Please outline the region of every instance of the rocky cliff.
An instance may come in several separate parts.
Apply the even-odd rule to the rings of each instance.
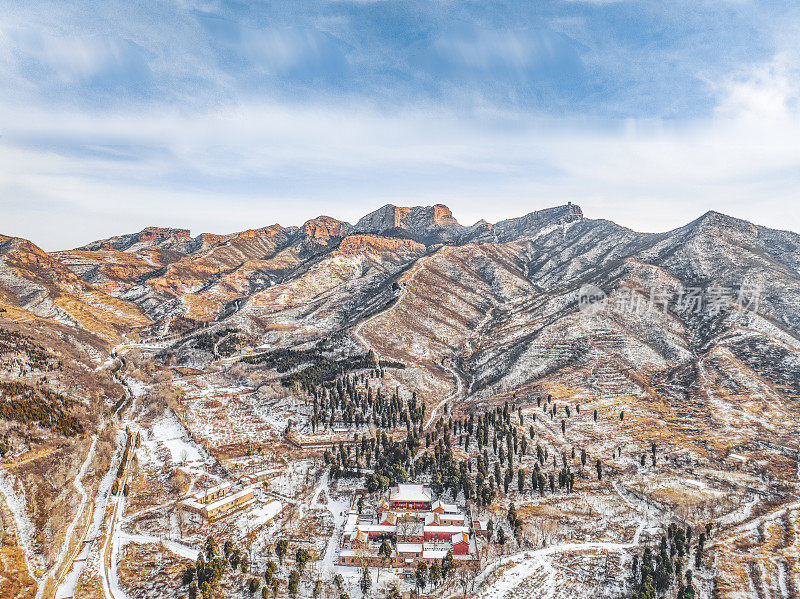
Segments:
[[[449,243],[457,241],[464,229],[453,216],[449,208],[440,204],[432,206],[401,207],[388,204],[361,218],[354,228],[354,232],[364,232],[388,235],[402,235],[426,244]]]

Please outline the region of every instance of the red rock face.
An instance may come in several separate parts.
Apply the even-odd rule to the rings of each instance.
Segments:
[[[403,226],[404,221],[407,217],[411,210],[411,208],[407,207],[394,207],[394,226]]]
[[[457,222],[453,216],[451,210],[446,206],[441,204],[437,204],[433,206],[434,213],[433,216],[433,222],[439,225],[452,224]]]
[[[116,250],[125,251],[137,244],[145,243],[154,245],[168,245],[171,243],[183,244],[191,239],[191,235],[190,230],[186,229],[163,228],[150,226],[144,229],[140,232],[112,237],[107,239],[99,240],[77,249],[89,250],[93,251],[100,250]]]
[[[454,241],[464,228],[456,220],[447,206],[440,204],[432,206],[401,207],[388,204],[358,220],[355,228],[357,232],[378,233],[399,229],[404,229],[412,236],[420,241],[433,242]]]
[[[348,224],[331,217],[321,216],[308,221],[303,226],[304,237],[316,240],[326,240],[332,237],[343,237],[349,228]]]
[[[352,235],[345,238],[339,246],[338,251],[333,254],[351,255],[370,251],[379,252],[398,252],[402,251],[413,252],[425,252],[425,246],[412,240],[382,237],[371,235]]]
[[[278,224],[274,224],[263,229],[264,234],[269,238],[273,238],[283,234],[287,231],[282,226]]]

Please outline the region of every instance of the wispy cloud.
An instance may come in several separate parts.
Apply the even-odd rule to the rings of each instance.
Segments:
[[[211,230],[236,230],[279,221],[291,224],[324,212],[352,220],[383,201],[448,202],[465,223],[484,217],[499,219],[567,200],[581,203],[589,215],[610,218],[639,229],[662,230],[682,224],[711,207],[765,224],[800,229],[800,218],[779,208],[794,200],[800,179],[800,122],[793,112],[754,121],[751,107],[740,114],[685,124],[630,122],[627,127],[522,118],[511,121],[476,122],[433,108],[384,114],[364,107],[354,110],[257,105],[234,107],[187,117],[174,112],[85,118],[78,115],[9,115],[12,122],[38,122],[38,127],[15,128],[11,122],[2,123],[9,133],[3,149],[0,197],[31,197],[77,215],[106,213],[109,220],[124,213],[127,228],[158,222]],[[76,245],[87,236],[79,225],[43,243],[51,247]],[[27,221],[23,226],[35,232],[38,225]]]
[[[782,52],[771,60],[735,74],[721,83],[721,100],[715,110],[716,115],[725,119],[744,119],[754,123],[782,121],[797,115],[800,111],[800,63],[787,52]]]
[[[503,218],[566,200],[580,203],[588,214],[646,230],[665,230],[714,207],[764,224],[800,229],[800,217],[779,209],[795,199],[800,176],[797,58],[793,42],[800,16],[784,7],[698,3],[507,3],[500,5],[331,2],[302,10],[288,4],[232,6],[222,3],[163,3],[152,5],[100,3],[39,3],[0,10],[0,232],[25,235],[50,248],[74,246],[98,237],[154,223],[223,231],[279,222],[294,223],[323,212],[352,220],[383,202],[447,202],[462,221]]]

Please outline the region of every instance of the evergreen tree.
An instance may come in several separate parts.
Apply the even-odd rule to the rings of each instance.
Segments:
[[[307,550],[303,548],[298,548],[296,552],[295,559],[299,572],[302,574],[307,563],[310,559],[311,556]]]
[[[275,548],[275,552],[281,564],[283,563],[283,558],[285,557],[288,547],[288,543],[285,539],[280,539],[276,544]]]
[[[288,591],[289,595],[293,597],[297,596],[299,586],[300,578],[300,574],[296,570],[292,570],[289,575],[288,584]]]
[[[427,567],[425,563],[420,563],[416,566],[415,575],[415,581],[416,587],[419,591],[423,591],[427,583]]]
[[[507,514],[507,519],[512,529],[515,525],[517,520],[517,515],[515,507],[513,503],[509,507]]]

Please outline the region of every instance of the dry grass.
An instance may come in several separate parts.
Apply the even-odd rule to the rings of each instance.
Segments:
[[[185,568],[193,562],[177,556],[155,544],[128,544],[121,549],[118,569],[119,581],[129,598],[136,598],[156,595],[165,596],[174,596],[175,590],[181,588],[181,575]]]
[[[8,545],[4,543],[0,548],[0,599],[32,599],[36,593],[36,581],[29,575],[21,548],[14,545]]]

